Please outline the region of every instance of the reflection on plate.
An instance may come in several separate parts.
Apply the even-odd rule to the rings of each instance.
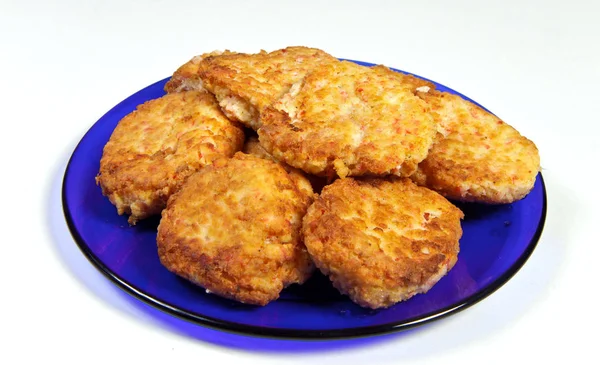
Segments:
[[[149,86],[124,100],[103,116],[85,135],[74,152],[68,165],[63,182],[63,206],[66,219],[75,240],[84,254],[100,271],[121,288],[141,300],[178,317],[218,329],[262,336],[302,338],[342,338],[384,333],[410,328],[457,312],[474,304],[492,293],[510,279],[522,266],[535,248],[544,224],[546,208],[545,187],[540,173],[533,190],[525,199],[509,205],[491,206],[475,204],[458,204],[465,214],[459,259],[453,270],[428,292],[384,310],[372,310],[361,308],[337,292],[330,284],[327,278],[318,273],[302,286],[294,285],[284,290],[278,300],[264,307],[249,306],[212,295],[167,271],[159,262],[156,247],[156,231],[159,218],[142,221],[133,227],[128,226],[127,217],[117,215],[116,210],[102,194],[94,179],[98,171],[103,147],[120,119],[135,109],[138,104],[162,96],[166,79]],[[456,92],[436,83],[440,91]]]

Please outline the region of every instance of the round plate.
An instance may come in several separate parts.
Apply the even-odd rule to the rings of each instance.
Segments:
[[[263,307],[246,305],[212,295],[171,273],[160,264],[156,247],[156,235],[159,218],[142,221],[133,227],[128,225],[126,216],[118,216],[115,207],[101,194],[101,190],[95,183],[103,148],[120,119],[132,111],[141,103],[164,95],[163,88],[167,78],[143,89],[118,104],[93,125],[77,146],[68,164],[63,183],[63,207],[67,223],[75,240],[86,257],[104,274],[122,289],[145,302],[180,318],[218,329],[262,336],[297,338],[337,338],[363,336],[407,329],[457,312],[474,304],[498,289],[520,269],[535,248],[544,224],[546,209],[546,197],[542,176],[538,175],[534,189],[526,198],[513,204],[494,206],[474,204],[458,204],[465,214],[459,258],[454,268],[429,291],[383,310],[370,310],[359,307],[333,289],[327,278],[317,272],[304,286],[293,285],[283,291],[279,299]],[[445,86],[435,83],[439,90],[459,94]],[[368,66],[372,64],[356,62]]]

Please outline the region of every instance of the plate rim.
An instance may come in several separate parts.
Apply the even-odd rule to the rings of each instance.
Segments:
[[[88,261],[110,281],[118,287],[142,302],[173,316],[187,321],[196,324],[219,330],[238,334],[269,338],[313,340],[344,339],[386,334],[410,329],[457,313],[478,303],[502,287],[521,269],[531,256],[541,237],[545,225],[547,210],[547,194],[544,180],[541,171],[537,175],[540,181],[542,192],[542,212],[535,232],[525,250],[513,264],[499,277],[463,300],[440,309],[420,316],[407,321],[400,321],[377,325],[357,327],[349,329],[341,329],[319,330],[276,328],[242,324],[199,314],[194,313],[181,309],[165,300],[155,298],[124,279],[108,268],[91,250],[76,228],[67,201],[67,181],[71,171],[72,161],[76,153],[95,125],[109,114],[120,107],[130,98],[143,90],[167,81],[170,76],[149,85],[135,92],[114,106],[92,125],[82,137],[73,151],[67,164],[62,182],[61,195],[64,216],[71,235],[77,245]],[[478,105],[478,103],[451,88],[439,83],[434,83],[451,90],[458,95]],[[374,65],[367,62],[348,60],[363,65]],[[396,72],[409,73],[398,69],[390,68]],[[433,81],[411,73],[411,74],[431,82]]]

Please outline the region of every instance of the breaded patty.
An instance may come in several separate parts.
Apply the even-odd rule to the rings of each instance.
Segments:
[[[207,57],[233,54],[233,52],[227,51],[215,51],[196,56],[186,63],[177,69],[165,86],[164,90],[168,93],[187,91],[194,90],[200,91],[205,90],[199,74],[199,65],[201,61]]]
[[[157,239],[159,257],[163,265],[172,272],[218,295],[249,304],[264,305],[277,298],[282,289],[293,283],[303,283],[310,275],[314,268],[300,236],[302,218],[313,199],[310,183],[291,178],[278,163],[238,152],[232,159],[220,159],[189,178],[180,191],[172,196],[162,214]]]
[[[303,47],[290,47],[269,53],[263,52],[256,54],[231,54],[204,58],[198,65],[199,72],[204,87],[215,95],[224,112],[230,119],[239,121],[256,130],[259,126],[259,115],[262,110],[279,98],[288,90],[291,85],[301,79],[311,70],[322,63],[337,60],[330,55],[318,49]]]
[[[417,183],[435,190],[447,197],[455,200],[496,204],[513,202],[526,196],[533,188],[540,166],[540,159],[538,151],[534,143],[521,135],[518,131],[495,116],[474,104],[454,94],[432,90],[418,94],[431,106],[434,117],[438,122],[440,134],[444,136],[431,149],[427,158],[420,164],[417,173],[411,178]]]
[[[324,176],[335,176],[386,175],[409,176],[416,170],[417,166],[427,155],[436,134],[436,125],[426,103],[414,94],[414,90],[403,83],[401,75],[358,65],[347,61],[325,63],[310,73],[272,106],[265,109],[261,116],[261,128],[257,131],[261,144],[278,159],[312,174]]]
[[[160,213],[165,206],[168,199],[190,175],[220,157],[229,157],[242,148],[244,136],[241,126],[228,120],[220,110],[213,96],[207,92],[189,91],[181,93],[172,94],[144,103],[118,123],[103,151],[99,173],[96,179],[103,192],[117,208],[119,214],[129,214],[129,224],[134,224],[140,219]]]
[[[426,188],[419,187],[408,179],[393,178],[389,179],[376,178],[360,179],[347,178],[338,180],[323,189],[321,194],[310,207],[303,221],[303,234],[306,246],[316,266],[331,279],[332,283],[343,294],[347,294],[356,304],[374,309],[388,307],[398,302],[427,291],[446,274],[456,263],[462,231],[460,221],[463,217],[463,213],[440,195]]]

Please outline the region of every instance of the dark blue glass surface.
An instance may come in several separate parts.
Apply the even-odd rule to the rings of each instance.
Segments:
[[[409,328],[454,313],[475,303],[492,293],[512,277],[526,261],[537,244],[545,219],[546,199],[542,176],[538,175],[534,189],[525,199],[509,205],[493,206],[474,204],[457,204],[465,213],[459,258],[455,267],[428,292],[384,310],[372,310],[361,308],[337,292],[319,272],[302,286],[294,285],[283,291],[280,298],[264,307],[249,306],[212,295],[167,271],[159,262],[156,247],[156,234],[159,218],[142,221],[133,227],[128,225],[126,216],[118,216],[115,208],[102,194],[94,179],[98,171],[103,148],[119,120],[145,101],[163,96],[166,79],[147,87],[123,101],[103,116],[85,135],[74,152],[66,170],[63,186],[63,205],[66,219],[75,240],[88,259],[103,273],[120,287],[136,297],[169,313],[190,321],[220,329],[256,335],[304,338],[328,338],[351,337],[382,333]],[[440,91],[457,92],[436,83]]]

